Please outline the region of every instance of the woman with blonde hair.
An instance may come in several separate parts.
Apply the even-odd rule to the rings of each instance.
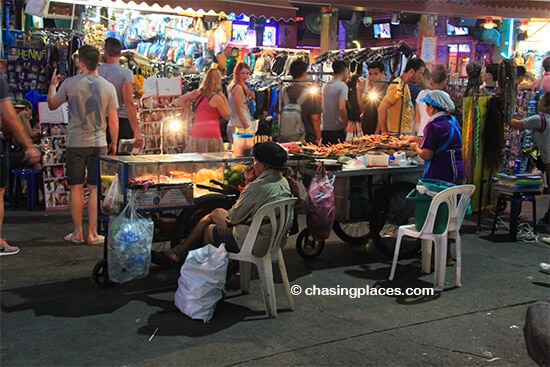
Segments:
[[[188,116],[195,116],[191,119],[193,123],[189,130],[185,150],[185,152],[215,152],[224,150],[220,124],[220,117],[227,120],[231,115],[231,110],[227,99],[223,93],[221,87],[221,82],[222,76],[219,70],[215,69],[210,69],[198,88],[183,95],[178,98],[178,102],[182,107]]]
[[[232,138],[235,128],[239,128],[248,129],[252,121],[252,117],[248,106],[249,102],[249,90],[246,85],[246,81],[251,74],[251,70],[249,65],[243,62],[239,62],[235,67],[233,74],[233,79],[228,87],[229,99],[229,103],[231,110],[231,116],[227,128],[227,134],[228,138],[232,143]]]

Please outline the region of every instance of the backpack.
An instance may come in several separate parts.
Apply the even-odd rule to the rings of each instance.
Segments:
[[[301,106],[307,97],[307,94],[304,89],[296,102],[291,103],[286,89],[283,94],[283,107],[280,116],[280,128],[278,134],[279,138],[278,139],[279,142],[284,142],[301,141],[305,139],[306,135],[305,129],[302,118],[302,110]]]

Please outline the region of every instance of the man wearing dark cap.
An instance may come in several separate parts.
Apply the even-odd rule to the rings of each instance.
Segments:
[[[254,163],[244,170],[245,187],[236,203],[228,210],[217,208],[201,219],[183,243],[169,250],[162,252],[152,252],[152,262],[162,266],[181,266],[186,256],[187,252],[199,243],[219,245],[225,242],[227,251],[232,252],[239,252],[254,216],[260,207],[275,200],[292,197],[288,181],[282,176],[286,170],[287,152],[276,143],[271,141],[255,144],[253,149]],[[258,236],[258,241],[269,241],[271,235],[269,226],[261,226]]]

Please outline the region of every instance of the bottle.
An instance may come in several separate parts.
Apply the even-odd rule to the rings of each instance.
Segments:
[[[395,157],[393,154],[389,156],[389,166],[391,167],[395,166]]]

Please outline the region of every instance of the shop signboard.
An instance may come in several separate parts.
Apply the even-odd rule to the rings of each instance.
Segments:
[[[256,46],[256,34],[255,30],[251,30],[248,23],[237,23],[233,22],[232,29],[232,35],[231,44],[237,46],[241,46],[249,48]]]
[[[48,67],[49,51],[47,48],[28,47],[8,47],[7,66],[7,72],[8,82],[16,100],[20,100],[24,99],[26,93],[33,90],[43,94],[47,93],[48,85],[47,71]]]
[[[278,27],[274,26],[265,25],[263,35],[263,46],[270,47],[276,47],[278,46],[277,39],[277,28]]]

